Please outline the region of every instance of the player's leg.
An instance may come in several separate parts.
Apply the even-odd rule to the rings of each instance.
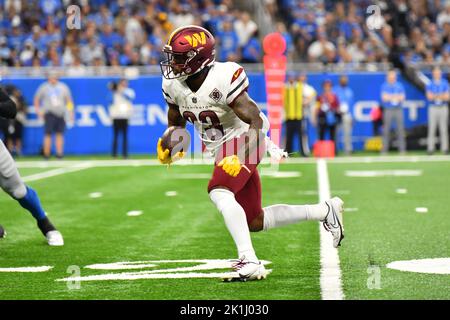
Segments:
[[[112,151],[112,155],[115,159],[117,156],[118,139],[119,131],[119,126],[118,121],[117,119],[113,119],[113,142]]]
[[[396,114],[397,122],[397,135],[399,143],[399,149],[400,153],[405,153],[406,151],[406,136],[404,124],[404,119],[403,110],[401,109],[399,110],[395,110]]]
[[[64,155],[64,134],[66,126],[66,125],[64,117],[56,117],[56,144],[56,148],[57,158],[61,159]]]
[[[63,158],[64,154],[64,137],[63,133],[56,133],[56,139],[55,137],[56,143],[56,157],[60,159]]]
[[[252,243],[245,210],[237,200],[236,196],[245,185],[255,171],[257,164],[246,163],[237,176],[233,177],[224,172],[224,170],[216,165],[214,169],[212,178],[209,183],[208,190],[211,199],[223,216],[226,226],[234,241],[238,252],[238,260],[235,266],[235,270],[238,271],[241,277],[249,279],[258,278],[265,276],[265,269],[256,256]]]
[[[256,170],[245,186],[236,195],[236,199],[245,211],[250,231],[256,232],[298,223],[302,221],[320,221],[324,222],[324,226],[333,234],[335,247],[338,246],[343,237],[342,222],[343,201],[336,197],[326,201],[317,204],[297,205],[278,204],[262,208],[261,203],[261,185],[259,176]]]
[[[51,147],[51,140],[52,138],[50,134],[45,134],[44,137],[44,144],[43,148],[44,158],[48,159],[49,157],[50,159]]]
[[[46,113],[44,117],[44,135],[43,148],[44,158],[48,159],[49,157],[50,159],[51,150],[52,136],[54,129],[54,119],[51,113]]]
[[[448,147],[449,142],[448,133],[448,127],[449,109],[446,107],[440,107],[439,114],[440,112],[439,125],[439,131],[440,137],[441,151],[445,154],[447,154],[449,150],[449,145]]]
[[[122,124],[123,128],[123,143],[122,147],[123,151],[122,150],[123,158],[128,158],[128,120],[126,119],[124,119]]]
[[[225,223],[236,245],[239,258],[244,256],[252,260],[257,260],[256,255],[251,240],[249,228],[247,222],[246,213],[244,209],[237,200],[235,195],[244,187],[251,175],[243,168],[237,177],[232,177],[225,173],[221,167],[215,166],[212,179],[209,181],[208,190],[210,198],[224,218]]]
[[[265,230],[266,231],[270,229],[292,224],[295,224],[304,221],[322,221],[326,229],[332,233],[335,247],[339,246],[341,241],[344,237],[342,224],[343,202],[340,198],[335,197],[331,199],[317,204],[295,205],[279,204],[270,206],[263,208],[263,213],[255,221],[253,227]]]
[[[294,132],[292,122],[291,120],[287,120],[285,123],[286,131],[286,151],[289,154],[293,152],[292,147],[294,136]]]
[[[437,125],[437,118],[435,113],[435,109],[433,107],[429,107],[428,110],[428,124],[427,145],[427,151],[430,155],[431,154],[435,151],[435,140]]]
[[[392,113],[393,111],[389,109],[384,109],[383,120],[383,125],[382,129],[383,133],[383,140],[382,153],[387,153],[389,150],[389,145],[390,131],[392,124]]]
[[[52,224],[42,208],[38,195],[32,188],[25,185],[21,179],[13,160],[11,156],[2,142],[0,142],[0,187],[14,199],[24,208],[31,213],[36,220],[39,228],[46,237],[49,245],[63,245],[63,239],[61,235]]]

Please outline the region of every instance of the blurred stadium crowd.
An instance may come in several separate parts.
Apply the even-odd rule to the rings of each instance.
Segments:
[[[83,66],[126,66],[157,65],[161,58],[161,47],[172,30],[182,25],[193,24],[203,25],[214,33],[218,42],[218,61],[230,60],[249,63],[262,61],[261,39],[256,19],[241,7],[240,1],[226,0],[77,0],[0,0],[0,65],[21,67],[28,66],[56,66],[69,67],[69,73],[83,75]],[[313,0],[260,0],[271,24],[270,28],[283,34],[288,45],[288,57],[291,62],[353,63],[368,62],[393,62],[398,61],[412,63],[433,62],[450,63],[450,0],[404,0],[382,1],[355,0],[351,1]],[[66,9],[71,3],[81,7],[81,30],[69,30],[66,26]],[[367,22],[367,7],[376,3],[381,10],[381,14],[374,23],[381,27],[371,31]]]

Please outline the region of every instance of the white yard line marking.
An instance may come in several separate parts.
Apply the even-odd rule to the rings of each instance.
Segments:
[[[359,210],[358,208],[345,208],[345,210],[346,214],[348,212],[355,212]]]
[[[50,270],[54,267],[50,266],[42,266],[38,267],[20,267],[0,268],[0,272],[15,272],[26,273],[45,272]]]
[[[50,161],[24,161],[20,160],[16,162],[17,168],[57,168],[70,167],[84,163],[89,162],[92,167],[124,167],[155,166],[162,166],[159,161],[155,159],[156,160],[72,160]],[[334,164],[337,163],[341,164],[352,163],[394,163],[409,162],[413,163],[420,162],[450,162],[450,156],[427,156],[385,156],[363,157],[340,157],[331,159],[327,159],[327,161]],[[184,159],[176,163],[175,165],[211,165],[213,160],[209,158],[205,158],[203,159]],[[318,159],[312,158],[292,158],[283,160],[282,164],[315,164]],[[262,160],[263,165],[270,163],[270,159],[266,158]]]
[[[274,178],[293,178],[300,177],[302,176],[301,172],[295,171],[268,171],[264,172],[261,172],[260,175],[262,176]]]
[[[177,191],[167,191],[166,193],[165,191],[165,196],[170,197],[178,196],[177,195]]]
[[[423,170],[347,170],[346,172],[345,170],[345,175],[349,177],[376,177],[397,176],[421,176],[423,172],[421,171]]]
[[[34,174],[27,176],[26,176],[21,179],[25,182],[30,182],[44,179],[68,173],[75,172],[87,169],[92,167],[90,163],[91,162],[82,162],[84,163],[79,163],[75,165],[68,167],[55,169],[40,173]]]
[[[302,195],[310,196],[314,196],[318,195],[318,191],[314,190],[299,190],[297,193],[297,194]]]
[[[419,207],[415,208],[415,211],[419,213],[426,213],[428,212],[428,208],[424,207]]]
[[[276,178],[292,178],[301,177],[301,172],[295,171],[281,171],[267,172],[261,171],[259,175],[263,177]],[[173,177],[173,179],[209,179],[211,178],[211,174],[209,173],[180,173]]]
[[[403,188],[397,188],[396,191],[396,193],[401,194],[406,194],[408,192],[407,189]]]
[[[333,247],[332,236],[323,228],[322,223],[319,223],[320,235],[320,256],[321,264],[320,283],[322,300],[342,300],[345,298],[342,287],[340,263],[337,249]],[[330,199],[330,187],[326,161],[320,158],[317,162],[318,188],[319,190],[319,198],[320,202]]]

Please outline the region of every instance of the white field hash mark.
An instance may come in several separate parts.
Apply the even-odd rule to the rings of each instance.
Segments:
[[[343,300],[345,297],[342,288],[340,261],[337,249],[333,247],[332,235],[324,229],[321,222],[319,223],[320,235],[320,258],[321,262],[320,283],[322,300]],[[319,201],[322,202],[331,198],[330,193],[330,187],[326,161],[320,158],[317,162],[318,188],[319,188]]]
[[[37,267],[16,267],[0,268],[0,272],[8,272],[27,273],[46,272],[52,269],[54,267],[52,266],[41,266]]]
[[[422,174],[422,170],[347,170],[349,171],[345,171],[345,175],[349,177],[376,177],[397,176],[421,176]]]
[[[134,217],[139,216],[143,214],[143,211],[139,210],[133,210],[128,212],[127,211],[127,216],[132,217]]]

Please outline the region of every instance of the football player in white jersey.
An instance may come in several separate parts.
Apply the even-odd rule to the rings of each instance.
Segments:
[[[238,259],[234,267],[243,281],[264,278],[267,272],[257,257],[251,241],[250,231],[261,231],[306,220],[316,220],[323,221],[324,227],[332,233],[334,246],[338,247],[344,236],[342,224],[343,201],[337,197],[321,203],[312,205],[288,205],[280,204],[262,208],[261,203],[261,185],[257,167],[267,149],[265,136],[268,129],[267,120],[247,92],[249,82],[245,71],[239,64],[232,62],[215,62],[215,41],[213,35],[204,28],[192,25],[176,29],[170,36],[163,50],[167,57],[166,61],[161,62],[161,69],[163,76],[162,92],[169,107],[168,114],[168,126],[185,126],[187,121],[193,123],[206,147],[215,157],[215,166],[208,188],[210,198],[222,215],[226,225],[237,247]],[[172,155],[168,149],[163,149],[160,138],[157,148],[159,161],[164,164],[169,164],[183,156],[183,151]]]

